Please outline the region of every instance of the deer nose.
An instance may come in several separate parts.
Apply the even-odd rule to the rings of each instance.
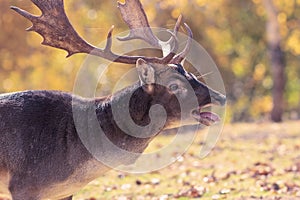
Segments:
[[[211,101],[211,103],[216,105],[223,106],[225,105],[226,101],[226,96],[220,93],[214,91],[210,91]]]

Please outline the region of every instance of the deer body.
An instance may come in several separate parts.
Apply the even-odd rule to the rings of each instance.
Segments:
[[[67,192],[71,189],[76,191],[78,186],[90,182],[94,176],[88,173],[92,172],[99,176],[99,171],[103,171],[106,167],[99,165],[92,170],[89,164],[93,159],[81,142],[76,132],[72,117],[71,95],[65,93],[41,91],[29,91],[3,96],[0,99],[0,112],[1,128],[0,143],[2,148],[0,150],[0,160],[1,170],[6,173],[9,180],[2,184],[7,186],[12,194],[13,199],[38,199],[51,198],[53,194],[56,200],[59,196],[61,192],[71,195],[74,191]],[[93,162],[96,167],[96,162]]]
[[[84,114],[89,108],[89,101],[95,102],[97,116],[107,135],[116,145],[126,144],[121,148],[137,151],[141,153],[147,146],[151,138],[143,139],[133,138],[120,131],[113,120],[110,106],[110,102],[102,102],[106,100],[90,99],[85,99],[71,95],[67,93],[48,91],[26,91],[1,96],[0,101],[0,119],[1,123],[0,130],[0,161],[1,171],[6,175],[4,180],[0,179],[1,183],[5,186],[4,191],[8,188],[12,194],[14,200],[19,199],[25,200],[44,199],[59,199],[70,196],[94,179],[109,169],[108,167],[94,158],[83,145],[76,131],[73,119],[72,110],[72,99],[75,108],[81,109]],[[131,163],[124,157],[118,159],[124,164]],[[115,152],[110,152],[112,157]],[[88,119],[82,119],[83,122]]]
[[[0,150],[0,161],[1,171],[8,176],[0,182],[12,193],[13,199],[31,200],[36,199],[59,199],[70,196],[94,179],[110,169],[93,157],[82,143],[76,131],[73,119],[72,110],[72,98],[78,108],[84,113],[90,104],[86,101],[91,101],[93,100],[72,96],[67,93],[48,91],[27,91],[23,92],[5,95],[0,98],[0,118],[1,122],[0,131],[0,144],[2,148]],[[121,148],[128,149],[132,149],[139,152],[143,151],[147,145],[150,139],[141,139],[129,137],[118,128],[113,121],[109,103],[106,102],[102,105],[102,100],[95,100],[97,108],[96,113],[102,123],[108,137],[117,145],[121,143],[126,145]],[[118,158],[123,164],[131,163],[124,158]],[[115,152],[110,152],[112,157]],[[84,121],[88,119],[81,119]]]
[[[67,93],[51,91],[29,91],[0,95],[0,146],[0,159],[1,173],[7,174],[0,181],[12,194],[13,200],[24,199],[62,199],[73,194],[89,182],[110,169],[93,157],[83,144],[76,130],[72,113],[73,109],[79,109],[83,114],[82,119],[83,125],[88,126],[88,115],[83,115],[93,108],[97,116],[98,121],[107,138],[120,148],[130,152],[142,153],[149,143],[159,132],[151,133],[154,137],[136,138],[121,130],[114,120],[111,107],[113,103],[123,105],[122,101],[131,95],[129,110],[136,124],[145,125],[149,123],[149,109],[156,104],[162,104],[167,112],[167,120],[164,129],[175,122],[181,119],[176,111],[179,105],[174,91],[160,85],[152,85],[151,91],[140,82],[110,96],[96,99],[87,99],[75,96]],[[210,103],[223,104],[225,100],[223,96],[215,92],[191,77],[188,77],[198,93],[199,105],[205,105]],[[157,76],[148,72],[146,78],[143,73],[139,74],[141,81],[154,76],[157,82],[164,81],[163,85],[171,85],[179,79],[173,75],[185,77],[177,71],[184,69],[180,67],[164,71]],[[118,157],[115,165],[134,163],[135,158],[129,157]],[[145,67],[143,62],[136,67]],[[114,152],[110,152],[110,156],[115,157]],[[209,93],[213,94],[212,100]],[[89,127],[83,127],[88,131]],[[101,146],[97,147],[101,150]]]
[[[153,46],[161,48],[164,54],[163,58],[139,56],[116,55],[111,51],[112,41],[112,28],[108,33],[106,47],[102,49],[92,46],[80,37],[70,23],[64,10],[63,0],[30,0],[42,10],[42,16],[36,16],[16,7],[11,8],[31,21],[34,25],[27,30],[35,31],[44,37],[43,44],[66,50],[70,56],[76,53],[87,53],[116,62],[135,64],[139,78],[138,82],[114,94],[99,98],[85,98],[62,92],[52,91],[25,91],[0,95],[0,193],[10,194],[13,200],[72,199],[72,195],[85,185],[111,168],[121,165],[127,165],[133,163],[146,148],[153,138],[166,129],[192,124],[199,124],[210,125],[219,120],[218,116],[210,112],[201,112],[201,108],[213,105],[224,105],[226,100],[225,96],[211,89],[204,84],[198,81],[194,75],[186,71],[180,63],[184,60],[190,48],[192,35],[190,28],[184,24],[189,36],[185,47],[182,52],[176,54],[178,43],[176,36],[180,26],[181,18],[179,16],[169,42],[161,42],[151,31],[146,15],[139,0],[126,0],[125,4],[118,3],[123,19],[130,28],[130,35],[119,40],[141,39]],[[115,147],[131,154],[121,154],[113,149],[105,148],[108,143]],[[151,109],[158,105],[163,108],[166,115],[161,115]],[[128,116],[118,119],[118,111],[128,110]],[[83,141],[85,137],[97,143],[91,143],[94,151]],[[168,52],[163,46],[174,47]],[[104,163],[102,158],[108,159],[110,164]],[[136,129],[132,127],[141,127],[144,129]],[[163,125],[156,123],[163,121]],[[97,126],[101,129],[92,129]],[[92,116],[96,116],[94,122]]]

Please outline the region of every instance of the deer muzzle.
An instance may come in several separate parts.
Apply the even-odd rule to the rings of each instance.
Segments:
[[[206,110],[210,110],[208,108],[212,106],[224,106],[226,102],[226,96],[220,93],[213,90],[209,89],[210,101],[211,102],[207,104],[199,107],[193,110],[192,109],[191,115],[195,120],[202,124],[207,125],[205,126],[210,126],[217,123],[221,121],[220,117],[215,113]],[[205,111],[202,110],[205,109]]]

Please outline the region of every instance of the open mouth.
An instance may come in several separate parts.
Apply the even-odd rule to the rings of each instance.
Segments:
[[[220,121],[220,117],[216,114],[212,112],[207,111],[203,111],[202,113],[201,109],[206,108],[212,106],[210,105],[205,105],[207,106],[200,107],[196,109],[193,110],[191,114],[193,118],[197,120],[198,122],[207,126],[210,126]]]

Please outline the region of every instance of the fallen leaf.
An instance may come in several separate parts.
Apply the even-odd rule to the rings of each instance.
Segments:
[[[141,181],[137,179],[135,182],[136,182],[136,185],[142,185],[142,181]]]
[[[271,189],[275,190],[276,191],[280,190],[280,186],[276,183],[273,183],[271,187]]]
[[[160,179],[156,178],[152,178],[151,180],[151,184],[156,185],[160,184]]]
[[[178,194],[173,197],[178,198],[183,197],[194,198],[199,198],[203,196],[206,192],[206,188],[202,186],[192,186],[191,188],[182,190],[178,192]]]
[[[212,196],[212,198],[213,200],[217,200],[222,198],[222,196],[218,194],[216,194]]]
[[[231,189],[223,188],[225,189],[222,189],[218,192],[221,194],[227,194],[231,192]]]
[[[131,184],[123,184],[121,187],[122,190],[127,190],[131,188]]]

